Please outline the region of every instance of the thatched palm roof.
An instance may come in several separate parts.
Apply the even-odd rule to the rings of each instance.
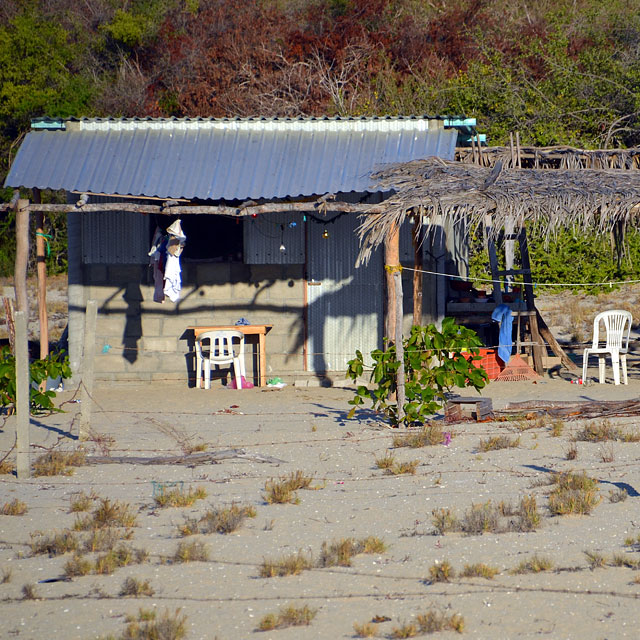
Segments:
[[[388,167],[373,176],[379,190],[396,192],[376,208],[384,208],[383,213],[365,216],[360,231],[362,246],[360,260],[367,260],[373,248],[379,245],[396,224],[400,225],[411,210],[422,210],[425,215],[420,218],[428,226],[436,213],[457,220],[464,218],[472,225],[482,222],[486,214],[492,214],[492,229],[501,230],[506,219],[511,218],[519,228],[529,221],[543,221],[551,234],[558,226],[570,226],[607,231],[619,223],[627,223],[637,215],[640,201],[640,171],[583,169],[565,170],[504,168],[499,162],[493,168],[429,158]]]

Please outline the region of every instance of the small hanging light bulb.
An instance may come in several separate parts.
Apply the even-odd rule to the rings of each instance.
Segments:
[[[322,238],[327,239],[329,238],[329,233],[327,229],[325,228],[322,234]]]
[[[286,248],[284,244],[285,243],[281,243],[279,249],[281,253],[285,253],[286,252]]]

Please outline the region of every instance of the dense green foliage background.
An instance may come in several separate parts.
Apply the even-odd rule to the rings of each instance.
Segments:
[[[0,7],[0,179],[4,176],[33,116],[288,116],[307,115],[462,114],[475,117],[491,144],[504,144],[510,131],[519,131],[524,145],[568,144],[586,148],[637,146],[640,141],[640,0],[509,0],[252,0],[45,0],[4,0]],[[48,267],[54,271],[66,268],[64,218],[47,217],[52,249]],[[558,249],[580,253],[575,263],[593,264],[589,254],[597,239],[574,238],[570,233],[558,236]],[[8,213],[1,220],[0,273],[12,272],[12,219]],[[598,252],[602,269],[626,269],[635,276],[637,237],[629,233],[631,260],[618,264],[605,241],[607,266]],[[567,265],[547,265],[539,277],[556,277]],[[548,252],[541,249],[533,258],[542,261]]]

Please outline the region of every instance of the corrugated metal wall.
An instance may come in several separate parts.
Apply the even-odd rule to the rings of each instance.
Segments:
[[[358,237],[355,230],[359,223],[357,215],[349,214],[338,218],[332,223],[323,224],[313,221],[307,223],[309,256],[308,279],[308,324],[309,368],[318,373],[329,371],[346,371],[348,360],[354,357],[357,348],[366,355],[372,350],[381,347],[384,296],[382,254],[380,249],[375,252],[367,265],[356,269],[355,263],[359,248]],[[324,230],[329,234],[327,238],[323,237]]]
[[[150,233],[150,217],[142,214],[116,211],[107,212],[92,212],[82,214],[82,256],[84,264],[144,264],[148,262],[148,257]],[[122,199],[99,196],[91,196],[89,202],[96,203],[118,202]]]
[[[244,242],[244,263],[249,264],[303,264],[305,260],[305,229],[302,214],[293,212],[263,214],[254,218],[250,217],[245,218],[243,226]],[[279,250],[284,245],[284,251]]]

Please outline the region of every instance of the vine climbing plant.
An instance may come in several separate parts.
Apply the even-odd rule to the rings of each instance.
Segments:
[[[455,387],[472,387],[478,391],[486,385],[488,377],[483,368],[476,366],[473,362],[481,359],[479,348],[482,344],[475,331],[456,324],[453,318],[445,318],[442,323],[442,329],[438,330],[434,324],[412,327],[410,336],[403,340],[404,352],[406,402],[404,406],[404,416],[400,419],[397,403],[394,399],[397,389],[397,374],[400,363],[397,357],[395,345],[391,345],[385,350],[378,349],[371,352],[373,363],[369,380],[377,386],[372,390],[363,385],[358,386],[356,394],[349,404],[354,405],[347,417],[352,418],[356,410],[370,399],[374,410],[385,414],[393,425],[422,423],[441,408],[446,400],[446,395]],[[356,382],[367,368],[361,351],[356,351],[356,357],[348,362],[347,377]]]

